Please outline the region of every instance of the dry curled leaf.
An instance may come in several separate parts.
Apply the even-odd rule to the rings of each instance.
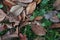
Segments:
[[[46,34],[46,29],[45,29],[40,25],[32,24],[32,28],[31,26],[33,32],[37,35],[42,36]]]
[[[37,2],[38,5],[41,1],[42,0],[40,0],[33,0]]]
[[[34,20],[40,21],[43,17],[41,16],[37,16]]]
[[[54,4],[52,5],[54,6],[56,10],[60,10],[60,0],[56,0]]]
[[[18,0],[19,2],[26,3],[30,3],[34,0]]]
[[[26,13],[27,15],[33,13],[34,9],[35,11],[36,6],[36,2],[31,2],[33,3],[30,3],[26,9]]]
[[[60,23],[56,23],[52,25],[51,28],[60,28]]]
[[[10,6],[8,7],[10,8],[14,5],[16,4],[9,0],[5,0],[3,1],[6,6]]]
[[[20,15],[24,8],[22,6],[18,5],[14,6],[10,9],[10,13],[11,12],[16,16]]]
[[[3,21],[6,16],[7,15],[3,12],[4,11],[0,9],[0,22]]]

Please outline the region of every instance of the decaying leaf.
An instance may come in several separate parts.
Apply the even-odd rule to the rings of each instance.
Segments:
[[[60,0],[56,0],[54,4],[52,5],[54,6],[56,10],[60,10]]]
[[[16,4],[9,0],[5,0],[3,1],[5,5],[10,7],[10,9],[13,5],[17,5]]]
[[[60,28],[60,23],[56,23],[52,25],[51,28]]]
[[[34,0],[18,0],[19,2],[26,3],[30,3]]]
[[[33,32],[37,35],[42,36],[46,34],[46,29],[44,29],[41,25],[33,24],[32,23],[32,27],[31,27]]]
[[[27,15],[33,13],[34,9],[35,11],[36,6],[36,2],[31,2],[33,3],[30,3],[26,9],[26,13]]]
[[[41,16],[37,16],[34,20],[40,21],[43,17]]]
[[[37,2],[38,5],[41,1],[42,0],[40,0],[33,0]]]
[[[0,22],[3,21],[6,16],[7,15],[3,12],[4,11],[0,9]]]
[[[20,15],[24,8],[22,6],[18,5],[14,6],[10,9],[10,13],[11,12],[16,16]]]

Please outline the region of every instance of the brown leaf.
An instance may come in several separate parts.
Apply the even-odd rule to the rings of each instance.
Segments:
[[[21,20],[22,18],[20,14],[18,17],[18,20]]]
[[[9,0],[4,0],[3,2],[7,7],[8,5],[10,9],[13,5],[14,5],[16,4]]]
[[[28,5],[29,4],[21,3],[18,2],[17,4],[23,6],[23,7],[27,7]]]
[[[37,35],[41,36],[46,34],[46,29],[45,29],[40,25],[32,24],[32,28],[31,26],[33,32]]]
[[[18,0],[19,2],[26,3],[30,3],[34,0]]]
[[[10,40],[11,38],[18,37],[18,35],[16,34],[11,34],[7,35],[4,35],[3,38],[5,40],[9,39]]]
[[[3,12],[4,11],[0,9],[0,22],[3,21],[6,16],[7,15]]]
[[[40,0],[33,0],[37,2],[38,5],[41,1],[42,0]]]
[[[13,6],[10,10],[10,12],[11,12],[16,16],[20,15],[24,8],[23,7],[19,5],[17,5]]]
[[[60,23],[56,23],[52,25],[51,28],[60,28]]]
[[[36,6],[36,2],[31,2],[33,3],[30,3],[26,9],[26,13],[27,15],[33,13],[34,9],[35,11]]]
[[[38,21],[42,19],[44,17],[40,16],[38,16],[33,20],[37,20]]]
[[[24,9],[21,15],[22,15],[22,20],[25,21],[26,13]]]
[[[54,4],[52,5],[54,6],[56,10],[60,10],[60,0],[56,0]]]

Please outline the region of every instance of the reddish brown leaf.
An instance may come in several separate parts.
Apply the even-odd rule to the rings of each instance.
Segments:
[[[38,16],[33,20],[37,20],[38,21],[42,19],[44,17],[40,16]]]
[[[8,7],[10,8],[14,5],[16,4],[9,0],[5,0],[3,1],[6,6],[10,6]]]
[[[51,28],[60,28],[60,23],[56,23],[52,25]]]
[[[33,0],[37,2],[38,5],[41,1],[42,0],[40,0]]]
[[[46,34],[46,29],[45,29],[40,25],[32,24],[32,28],[31,26],[33,32],[37,35],[40,35],[41,36]]]

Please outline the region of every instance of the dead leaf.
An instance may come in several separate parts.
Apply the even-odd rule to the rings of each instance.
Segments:
[[[40,21],[43,17],[41,16],[37,16],[34,20]]]
[[[60,23],[56,23],[52,25],[51,28],[60,28]]]
[[[26,3],[30,3],[34,0],[18,0],[19,2]]]
[[[3,2],[7,7],[8,5],[10,9],[13,5],[17,5],[16,4],[9,0],[4,0]]]
[[[33,24],[32,23],[32,27],[31,27],[33,32],[37,35],[42,36],[46,34],[46,29],[44,29],[41,25]]]
[[[22,6],[18,5],[14,6],[10,9],[10,12],[14,14],[16,16],[20,15],[24,8]]]
[[[22,13],[23,14],[21,14],[23,19],[21,20],[25,21],[26,13],[24,9]]]
[[[23,19],[22,18],[20,14],[18,17],[17,15],[18,19],[19,20]]]
[[[28,5],[28,4],[17,2],[17,4],[23,6],[23,7],[27,7]]]
[[[11,34],[7,35],[4,35],[3,38],[5,40],[9,39],[10,40],[11,38],[18,37],[18,35],[16,34]]]
[[[6,16],[7,15],[3,12],[4,11],[0,9],[0,22],[3,21]]]
[[[56,10],[60,10],[60,0],[56,0],[54,4],[52,5],[54,6]]]
[[[37,2],[38,5],[41,1],[42,0],[40,0],[33,0]]]
[[[60,22],[59,18],[57,16],[53,16],[55,17],[50,18],[50,21],[55,22]]]
[[[36,2],[31,2],[33,3],[30,3],[26,9],[26,13],[27,15],[33,13],[34,9],[35,11],[36,6]]]

